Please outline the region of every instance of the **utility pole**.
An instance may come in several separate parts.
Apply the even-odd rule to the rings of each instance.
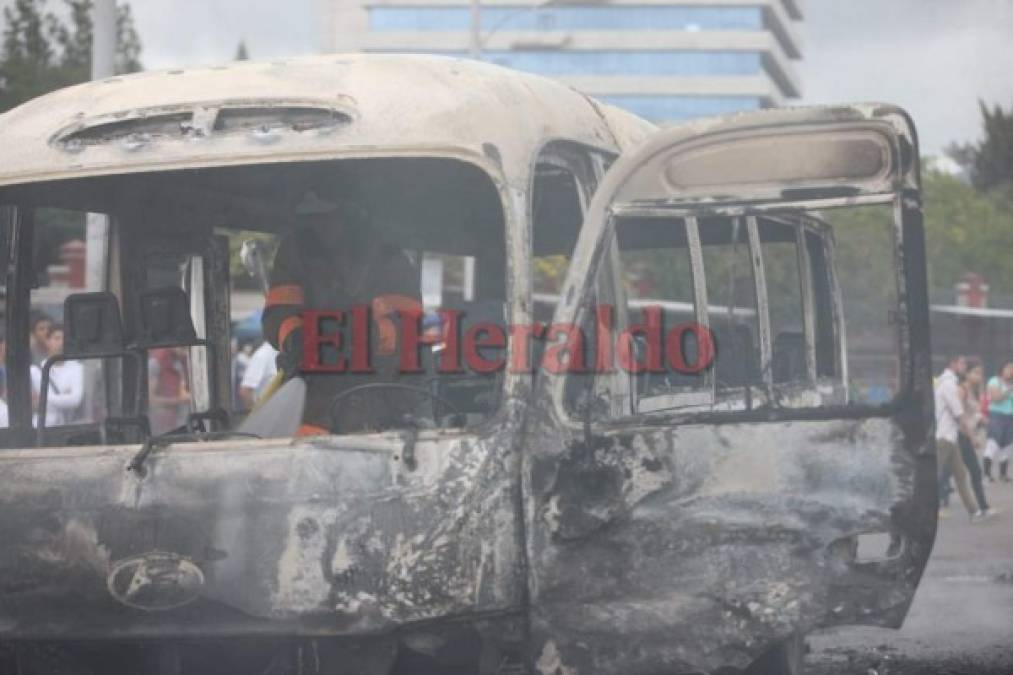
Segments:
[[[470,0],[469,54],[472,59],[483,60],[483,50],[485,42],[511,19],[519,15],[529,12],[536,11],[542,8],[564,4],[564,0],[540,0],[532,4],[525,4],[520,7],[500,16],[498,22],[493,23],[483,36],[483,27],[481,17],[481,0]],[[591,0],[591,4],[599,3],[603,0]]]
[[[93,35],[91,76],[92,80],[114,76],[116,44],[116,0],[93,0],[92,13]]]
[[[91,76],[94,81],[115,75],[116,31],[116,22],[117,16],[115,0],[93,0],[91,19],[93,29],[92,60]],[[85,275],[86,291],[104,290],[109,227],[108,216],[90,213],[87,217],[86,234],[86,266]]]
[[[471,58],[477,60],[482,60],[481,15],[481,9],[480,0],[470,0],[470,21],[469,50]]]

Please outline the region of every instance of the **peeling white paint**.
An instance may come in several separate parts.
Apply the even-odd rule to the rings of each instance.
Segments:
[[[334,525],[337,515],[336,509],[317,509],[300,505],[292,508],[288,517],[289,526],[284,550],[278,562],[277,579],[277,588],[273,596],[273,609],[280,613],[299,613],[317,610],[327,599],[331,587],[324,575],[321,563],[326,549],[326,530]]]
[[[98,535],[93,525],[77,518],[72,518],[65,525],[61,534],[53,539],[45,546],[35,549],[35,556],[47,562],[62,564],[79,564],[83,561],[93,570],[104,578],[110,568],[110,554],[107,548],[98,542]]]
[[[579,675],[579,671],[563,664],[561,655],[555,642],[550,640],[546,642],[540,656],[535,665],[536,668],[541,675]]]
[[[347,539],[341,539],[335,549],[331,562],[331,572],[336,575],[342,574],[350,570],[353,566],[353,561],[348,551]]]

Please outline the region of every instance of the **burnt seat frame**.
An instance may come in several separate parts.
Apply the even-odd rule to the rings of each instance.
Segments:
[[[38,447],[45,444],[46,418],[52,369],[56,364],[72,360],[87,360],[117,358],[134,361],[136,375],[136,394],[132,414],[122,417],[107,417],[100,427],[101,442],[106,443],[110,429],[137,428],[143,440],[151,436],[150,419],[142,411],[148,351],[156,348],[201,347],[206,348],[212,368],[217,356],[213,347],[208,341],[197,337],[189,311],[189,299],[184,290],[178,287],[165,287],[143,291],[140,295],[140,309],[137,330],[138,339],[128,345],[124,338],[118,300],[114,294],[105,291],[73,294],[65,300],[65,348],[62,354],[49,358],[42,367],[36,440]],[[207,431],[207,422],[217,423],[227,430],[230,423],[228,411],[219,408],[203,412],[190,413],[187,420],[187,431]]]
[[[126,345],[123,335],[121,317],[118,300],[114,294],[104,291],[74,294],[67,297],[64,304],[65,332],[65,345],[63,353],[46,359],[41,371],[38,416],[36,434],[36,443],[39,447],[45,444],[46,419],[52,368],[59,363],[74,360],[88,360],[117,358],[134,361],[137,378],[137,391],[142,391],[144,372],[144,355]],[[150,424],[146,415],[141,414],[141,397],[136,397],[131,415],[120,417],[109,417],[103,420],[100,430],[102,442],[106,442],[110,429],[135,427],[143,438],[150,436]]]
[[[210,372],[215,372],[215,366],[218,355],[210,341],[197,337],[190,311],[190,301],[186,291],[176,285],[143,290],[139,296],[140,310],[138,314],[138,340],[131,345],[132,349],[145,354],[151,349],[182,347],[202,347],[207,350]],[[218,423],[224,430],[230,427],[230,417],[228,411],[219,407],[203,412],[189,413],[187,421],[187,432],[202,432],[211,431],[205,426],[209,422]]]

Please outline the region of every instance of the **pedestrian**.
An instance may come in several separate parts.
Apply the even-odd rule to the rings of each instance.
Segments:
[[[979,508],[979,517],[983,519],[998,515],[998,511],[989,507],[982,480],[982,471],[977,452],[985,447],[986,439],[984,428],[984,419],[981,409],[981,390],[984,384],[984,371],[981,363],[974,363],[969,365],[960,387],[961,400],[964,406],[964,424],[959,432],[958,443],[962,459],[968,471],[971,486]]]
[[[1013,442],[1013,360],[1006,360],[997,374],[988,381],[988,438],[984,458],[985,475],[992,481],[992,466],[998,460],[999,481],[1009,482],[1009,447]]]
[[[41,312],[37,312],[32,317],[30,328],[30,343],[32,364],[41,367],[49,355],[47,343],[50,328],[53,324],[53,320],[47,315]]]
[[[259,399],[269,383],[273,380],[277,373],[276,359],[279,352],[265,339],[262,344],[254,351],[245,370],[240,386],[239,393],[240,399],[246,410],[251,410]]]
[[[47,427],[73,424],[79,420],[84,399],[84,369],[81,362],[74,360],[58,361],[52,366],[48,383],[47,406],[45,423]],[[46,351],[51,358],[63,354],[64,330],[62,325],[49,322],[46,340]],[[30,374],[33,388],[33,399],[37,400],[41,391],[42,369],[39,365],[32,365]]]
[[[6,348],[7,350],[5,330],[1,321],[0,324],[0,428],[7,428],[9,425],[9,416],[7,403],[6,380]]]
[[[959,377],[966,372],[966,359],[962,356],[955,356],[950,359],[946,368],[940,376],[935,391],[936,439],[937,463],[940,471],[949,468],[952,473],[959,494],[972,522],[982,517],[971,495],[967,480],[967,471],[961,458],[958,443],[959,433],[962,427],[966,427],[965,411],[960,395]]]
[[[232,409],[237,411],[243,409],[243,404],[240,392],[242,380],[251,358],[253,349],[248,341],[241,341],[237,338],[233,337],[230,342],[230,346],[232,357],[232,383],[231,387]]]
[[[186,351],[181,348],[170,347],[151,350],[149,357],[149,397],[150,421],[153,433],[160,434],[175,430],[185,424],[190,400],[186,377]]]

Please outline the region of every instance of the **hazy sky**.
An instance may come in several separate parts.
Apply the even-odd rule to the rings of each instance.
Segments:
[[[899,103],[913,114],[920,129],[924,151],[933,154],[953,140],[971,140],[979,135],[978,98],[1013,106],[1013,0],[805,0],[807,16],[803,24],[804,58],[798,65],[804,92],[802,103],[878,100]],[[319,0],[131,0],[144,47],[143,61],[150,69],[230,60],[240,39],[246,39],[252,58],[267,58],[316,52],[320,43]]]

